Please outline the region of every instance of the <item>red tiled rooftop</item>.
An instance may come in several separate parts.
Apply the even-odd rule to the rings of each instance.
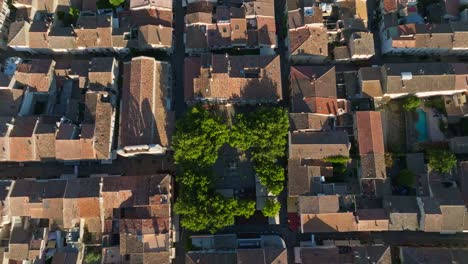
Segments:
[[[361,155],[370,154],[384,154],[383,132],[381,116],[380,112],[370,111],[360,111],[356,113],[356,123],[358,134],[358,140],[359,152]]]

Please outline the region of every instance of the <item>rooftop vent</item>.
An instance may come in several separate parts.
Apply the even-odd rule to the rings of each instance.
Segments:
[[[410,72],[402,72],[401,75],[402,80],[412,80],[412,73]]]

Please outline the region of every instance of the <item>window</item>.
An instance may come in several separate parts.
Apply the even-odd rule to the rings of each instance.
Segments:
[[[235,25],[235,29],[238,30],[239,29],[239,25]]]

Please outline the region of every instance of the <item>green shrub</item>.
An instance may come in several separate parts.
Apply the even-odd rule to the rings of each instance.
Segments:
[[[96,264],[100,263],[101,259],[101,253],[94,250],[90,250],[90,251],[86,253],[86,255],[84,259],[87,264]]]
[[[323,161],[335,164],[345,164],[349,161],[349,157],[344,157],[346,156],[337,155],[339,156],[332,156],[324,158]]]
[[[443,173],[450,173],[455,166],[457,162],[456,156],[451,152],[448,150],[438,148],[440,149],[434,149],[428,150],[427,157],[429,166],[436,171]]]
[[[262,210],[263,215],[266,217],[275,217],[279,212],[281,208],[281,204],[276,200],[271,198],[267,198],[269,199],[266,199],[264,208]]]
[[[402,106],[405,111],[410,112],[415,111],[421,104],[421,99],[414,95],[410,95],[402,99]]]

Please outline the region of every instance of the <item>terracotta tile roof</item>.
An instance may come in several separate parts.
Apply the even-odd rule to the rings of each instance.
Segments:
[[[301,9],[297,9],[293,10],[289,10],[288,13],[288,28],[291,29],[300,27],[304,26],[304,23],[302,14]]]
[[[97,159],[109,159],[111,155],[112,131],[113,124],[112,123],[113,108],[109,102],[103,102],[102,98],[103,94],[96,94],[87,92],[87,96],[89,94],[96,97],[94,108],[95,112],[93,113],[94,127],[93,140],[94,153]]]
[[[230,23],[219,23],[217,24],[209,24],[207,27],[207,40],[208,46],[212,49],[226,48],[230,46],[231,44],[231,28]]]
[[[366,55],[371,56],[375,55],[374,41],[373,34],[369,32],[355,32],[353,33],[352,33],[349,47],[350,49],[350,53],[351,57],[354,55]]]
[[[156,234],[138,235],[124,233],[120,233],[120,253],[122,254],[143,253],[156,252],[164,250],[167,251],[169,246],[169,237],[167,234],[155,235]]]
[[[48,26],[46,22],[44,21],[36,21],[34,22],[33,22],[29,30],[29,47],[32,48],[48,48],[48,41],[47,36]]]
[[[69,27],[62,27],[56,26],[52,28],[51,29],[47,37],[48,45],[49,48],[54,49],[75,49],[76,47],[75,37],[73,31],[73,29]]]
[[[304,97],[310,97],[314,96],[319,97],[325,97],[336,98],[336,74],[334,66],[295,66],[291,68],[290,79],[293,93],[300,93]]]
[[[169,218],[154,217],[150,219],[120,219],[119,229],[120,227],[120,233],[131,234],[136,235],[141,234],[145,235],[150,234],[157,234],[166,233],[170,230],[170,225]]]
[[[170,176],[166,175],[153,175],[149,176],[133,176],[111,177],[103,178],[102,192],[104,213],[104,219],[108,219],[112,217],[114,208],[124,208],[135,206],[145,206],[152,205],[156,206],[136,211],[129,211],[126,213],[135,215],[138,217],[153,216],[158,215],[161,217],[168,217],[167,213],[170,209],[165,206],[164,200],[162,196],[170,192],[171,182]],[[162,207],[158,204],[163,204]]]
[[[100,218],[100,205],[99,200],[100,178],[82,178],[76,179],[68,180],[66,189],[64,195],[64,200],[63,219],[65,228],[70,228],[79,223],[81,218]]]
[[[235,252],[203,252],[191,251],[193,252],[188,252],[186,255],[186,264],[213,264],[218,263],[233,264],[237,264],[237,253]]]
[[[60,122],[60,117],[48,116],[42,116],[39,120],[36,127],[34,134],[35,138],[36,155],[38,160],[42,160],[53,159],[55,158],[55,144],[56,122]]]
[[[147,253],[143,254],[143,262],[144,264],[157,263],[170,263],[170,252],[145,252]]]
[[[53,81],[53,70],[55,66],[55,61],[48,59],[32,59],[30,62],[18,64],[17,69],[15,76],[17,82],[29,88],[30,90],[38,92],[48,92],[51,85]]]
[[[112,47],[112,30],[111,23],[112,17],[103,13],[102,15],[90,16],[85,16],[81,15],[78,19],[77,24],[75,29],[76,37],[76,42],[78,47],[92,48],[95,47]]]
[[[212,22],[213,17],[212,13],[200,12],[195,12],[193,13],[189,13],[185,15],[185,24],[201,23],[202,24],[211,24]]]
[[[416,200],[415,196],[385,196],[383,202],[385,209],[389,211],[389,230],[397,231],[406,230],[418,230],[419,226],[418,215],[419,209]]]
[[[75,132],[77,128],[71,124],[62,124],[58,129],[56,136],[56,147],[55,145],[56,153],[56,158],[64,160],[76,160],[80,159],[81,155],[81,143],[79,139],[75,136]]]
[[[304,233],[337,232],[353,232],[358,231],[358,226],[355,217],[352,212],[344,212],[340,213],[335,213],[313,214],[301,214],[301,231]]]
[[[443,218],[441,210],[440,205],[436,200],[435,198],[431,197],[420,197],[420,202],[421,200],[424,214],[424,220],[423,224],[422,229],[425,232],[441,232]]]
[[[23,94],[24,91],[21,89],[0,89],[0,116],[15,116],[18,114],[21,104],[22,104]]]
[[[243,6],[247,17],[252,16],[274,17],[275,15],[274,5],[271,4],[271,2],[256,1],[252,1],[250,2],[244,2]]]
[[[464,23],[455,22],[451,22],[451,27],[454,33],[453,36],[453,48],[467,48],[468,46],[468,26]]]
[[[388,214],[384,209],[359,209],[356,213],[356,217],[358,221],[358,231],[388,231],[388,227],[389,223]]]
[[[207,33],[207,26],[205,25],[200,25],[194,24],[186,27],[186,40],[187,38],[186,47],[188,49],[198,49],[205,50],[208,46]]]
[[[370,111],[360,111],[356,113],[356,124],[358,136],[359,152],[361,155],[370,154],[385,154],[383,139],[383,132],[381,116],[380,112]]]
[[[372,67],[363,67],[358,70],[358,74],[361,85],[361,90],[363,95],[369,97],[382,97],[383,93],[382,92],[382,88],[380,80],[381,76],[380,68]]]
[[[259,31],[262,30],[270,32],[276,32],[276,27],[275,20],[274,16],[272,17],[257,17],[256,19],[257,23],[257,27]]]
[[[28,40],[29,38],[29,30],[31,25],[28,22],[24,21],[15,21],[10,24],[8,40],[8,46],[19,46],[21,47],[28,46],[29,42]]]
[[[445,63],[426,63],[422,64],[418,63],[396,63],[394,64],[386,64],[382,66],[383,80],[382,82],[384,93],[390,94],[397,93],[413,93],[437,91],[442,91],[455,90],[455,76],[453,67],[449,64]],[[410,80],[402,80],[402,72],[411,73],[412,77]]]
[[[300,28],[289,30],[290,44],[290,51],[292,55],[314,55],[328,57],[328,44],[327,29],[323,27],[315,26],[309,26],[305,26]]]
[[[339,197],[336,195],[325,195],[321,196],[299,196],[298,200],[299,208],[299,214],[316,214],[331,213],[335,213],[339,211]]]
[[[333,127],[334,117],[328,115],[308,113],[289,113],[288,118],[289,116],[290,131],[303,130],[326,131],[330,131]]]
[[[288,159],[288,195],[291,196],[309,195],[314,194],[313,177],[317,177],[322,176],[329,177],[333,176],[333,169],[330,164],[325,164],[327,163],[313,165],[298,158]]]
[[[90,67],[88,72],[88,76],[89,89],[96,91],[101,91],[107,88],[111,88],[114,83],[114,78],[116,78],[113,71],[116,66],[116,60],[112,57],[105,57],[103,58],[95,58],[91,59],[90,63]]]
[[[171,27],[167,27],[152,25],[145,25],[140,27],[138,36],[140,48],[153,47],[171,47],[173,39],[172,35],[172,31],[173,31]]]
[[[223,59],[224,55],[205,55],[202,59],[204,58],[207,64],[201,66],[201,73],[199,78],[195,78],[193,82],[193,93],[196,100],[203,98],[216,99],[224,99],[236,101],[276,101],[282,98],[281,84],[279,70],[280,70],[279,57],[262,55],[260,56],[256,55],[230,56]],[[194,71],[189,73],[194,76]],[[228,83],[228,88],[224,85]],[[230,67],[225,66],[229,63]]]
[[[235,18],[231,19],[231,31],[232,29],[231,36],[231,41],[232,45],[246,45],[247,41],[247,22],[245,19],[241,18]]]
[[[146,0],[130,0],[130,7],[131,9],[142,8],[152,9],[153,8],[163,8],[172,9],[173,5],[173,1],[171,0],[154,0],[150,1]]]
[[[168,146],[172,135],[174,123],[174,112],[167,109],[169,85],[170,66],[164,62],[160,62],[148,57],[133,58],[132,62],[124,64],[123,96],[122,113],[121,117],[122,123],[121,130],[120,145],[125,146],[147,144],[159,144],[163,146]]]
[[[185,101],[187,101],[193,98],[194,94],[194,79],[195,79],[200,77],[200,73],[201,65],[200,57],[186,57],[184,63],[184,95]]]
[[[75,264],[78,258],[78,253],[66,252],[57,252],[53,255],[52,264]]]
[[[361,171],[361,178],[374,178],[385,179],[386,177],[386,169],[385,158],[384,154],[365,154],[360,156],[361,162],[360,161]]]
[[[33,134],[36,127],[37,121],[36,117],[23,116],[19,117],[19,116],[14,119],[13,128],[9,135],[9,142],[10,146],[14,146],[10,151],[10,160],[15,161],[22,161],[35,160],[35,154],[34,139]]]
[[[196,1],[192,2],[187,5],[187,9],[186,13],[188,14],[198,12],[212,13],[214,9],[215,4],[213,2],[207,1]]]
[[[44,218],[53,220],[60,225],[63,217],[63,202],[62,198],[65,191],[66,181],[61,180],[57,180],[42,182],[27,180],[17,180],[13,185],[10,197],[10,211],[12,216],[29,216],[35,218]]]
[[[99,193],[100,189],[99,184],[101,182],[101,178],[95,177],[85,178],[72,179],[67,181],[67,186],[63,197],[70,199],[90,197],[94,198],[99,197]]]
[[[299,132],[291,133],[290,137],[289,158],[297,158],[322,159],[326,157],[340,155],[345,156],[349,156],[349,142],[347,133],[342,131],[337,132]]]

